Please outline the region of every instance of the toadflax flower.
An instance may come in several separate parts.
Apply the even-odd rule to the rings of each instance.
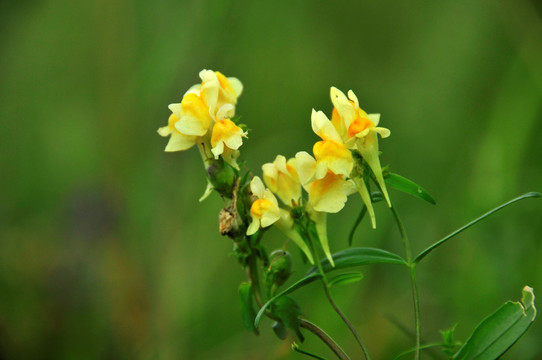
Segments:
[[[164,137],[171,136],[165,150],[169,152],[174,151],[180,151],[188,149],[195,145],[198,138],[204,136],[208,131],[212,120],[209,114],[208,109],[203,100],[199,95],[199,90],[195,89],[191,89],[183,96],[182,103],[170,104],[169,108],[172,112],[169,118],[167,126],[158,129],[158,133]]]
[[[385,198],[391,208],[391,204],[383,177],[379,158],[378,143],[378,134],[383,138],[390,136],[390,130],[379,126],[380,114],[368,114],[359,107],[358,97],[350,90],[347,97],[339,89],[332,87],[330,91],[331,100],[334,106],[332,117],[332,122],[334,126],[340,134],[345,144],[349,148],[358,150],[373,172]],[[364,200],[369,209],[369,204]]]
[[[216,122],[213,127],[211,138],[212,153],[217,160],[220,155],[223,155],[224,160],[231,164],[236,168],[238,167],[235,161],[234,152],[239,149],[242,144],[242,138],[247,136],[247,132],[244,131],[226,116],[233,111],[233,107],[230,103],[222,106],[216,118]]]
[[[226,77],[221,73],[217,71],[215,72],[211,70],[202,70],[199,74],[202,81],[200,88],[201,95],[209,109],[209,113],[213,117],[217,116],[217,114],[224,105],[228,104],[235,106],[238,98],[241,94],[243,90],[243,85],[237,78],[231,77]]]
[[[280,213],[277,200],[271,191],[265,188],[260,178],[255,175],[250,184],[250,188],[252,192],[257,198],[251,206],[250,211],[252,221],[247,230],[247,235],[252,235],[257,232],[260,227],[264,228],[273,224],[280,219]]]
[[[292,158],[287,161],[285,157],[279,154],[272,163],[267,163],[262,166],[264,182],[271,191],[278,196],[285,205],[294,207],[300,204],[301,194],[301,186],[297,172],[296,158]]]
[[[237,150],[242,144],[240,137],[247,135],[230,120],[235,115],[235,107],[238,97],[242,94],[243,86],[239,79],[225,77],[222,73],[209,70],[202,70],[199,75],[203,82],[191,87],[183,96],[181,103],[170,104],[169,108],[172,112],[168,120],[168,125],[158,129],[158,133],[164,137],[171,136],[165,151],[180,151],[188,149],[197,143],[202,145],[202,153],[209,157],[223,155],[224,159],[231,158],[231,150]],[[213,129],[217,128],[213,145],[209,129]],[[211,154],[211,148],[215,148]]]
[[[252,192],[257,198],[253,203],[250,209],[252,220],[247,230],[247,235],[252,235],[258,231],[260,227],[264,228],[274,224],[304,252],[310,262],[314,263],[312,255],[308,246],[300,235],[295,229],[295,224],[289,212],[278,207],[278,203],[272,192],[264,187],[264,185],[259,177],[255,176],[250,183],[250,188]]]

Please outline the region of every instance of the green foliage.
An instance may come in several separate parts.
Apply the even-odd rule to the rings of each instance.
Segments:
[[[289,297],[285,296],[280,296],[272,303],[270,307],[270,311],[273,316],[277,318],[288,328],[295,332],[302,343],[304,340],[304,336],[301,334],[299,316],[301,315],[301,311],[299,306],[294,300]]]
[[[237,178],[237,171],[231,165],[226,162],[221,158],[210,161],[206,168],[207,174],[210,182],[215,190],[221,195],[226,197],[231,198],[234,185],[235,181]]]
[[[350,248],[336,253],[332,255],[335,265],[333,268],[327,259],[323,259],[321,262],[322,267],[325,272],[333,270],[357,266],[373,264],[390,264],[407,265],[406,261],[401,257],[386,250],[375,248],[360,247],[358,248]],[[312,275],[318,271],[317,267],[313,266],[308,270],[307,275]]]
[[[475,329],[473,333],[453,358],[460,360],[491,360],[496,359],[508,350],[525,332],[530,327],[536,316],[536,309],[534,305],[534,293],[532,288],[525,286],[522,292],[522,298],[520,302],[514,302],[510,301],[501,306],[498,310],[483,320]]]
[[[328,284],[330,287],[344,285],[360,281],[363,279],[363,274],[359,272],[350,272],[348,273],[344,273],[336,276],[328,281]]]
[[[457,323],[450,328],[446,330],[441,330],[440,332],[443,339],[442,348],[443,353],[446,355],[451,359],[457,351],[457,349],[461,344],[461,343],[454,340],[454,333],[457,326]]]
[[[266,286],[268,290],[268,295],[273,295],[277,288],[281,286],[290,276],[292,272],[292,263],[291,256],[289,253],[282,250],[276,250],[272,252],[269,258],[270,263],[266,271],[265,276],[265,280]]]
[[[386,184],[395,189],[406,193],[424,200],[432,204],[436,204],[436,203],[432,196],[423,188],[417,184],[410,180],[397,174],[388,172],[383,174]]]
[[[443,238],[435,243],[424,250],[415,258],[414,262],[416,265],[420,261],[432,251],[443,244],[450,239],[472,226],[484,219],[492,215],[498,211],[518,201],[529,198],[537,198],[542,196],[542,194],[537,192],[529,192],[513,199],[491,210],[448,235]]]
[[[313,282],[322,276],[318,273],[309,274],[309,275],[299,280],[286,289],[281,292],[270,299],[262,306],[257,315],[254,322],[254,326],[257,328],[261,319],[268,307],[274,303],[277,299],[294,291],[300,288]]]
[[[249,282],[244,282],[239,285],[239,290],[241,309],[241,313],[244,325],[248,330],[258,334],[258,330],[254,325],[254,321],[256,314],[253,303],[252,284]]]

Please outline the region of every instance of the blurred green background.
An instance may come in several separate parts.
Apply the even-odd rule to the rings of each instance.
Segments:
[[[169,103],[178,102],[204,67],[240,78],[246,88],[236,109],[251,129],[241,154],[255,172],[280,153],[289,157],[301,150],[310,151],[316,138],[309,127],[312,107],[330,114],[329,86],[354,90],[365,110],[382,114],[381,125],[390,128],[393,136],[380,142],[383,164],[423,185],[437,199],[437,207],[392,191],[416,252],[488,209],[527,191],[542,191],[542,5],[531,0],[505,1],[297,1],[37,0],[1,3],[0,12],[0,359],[301,359],[289,351],[289,342],[276,339],[266,321],[258,338],[243,328],[236,289],[245,276],[231,255],[231,241],[218,235],[217,214],[223,202],[216,194],[202,204],[197,203],[206,183],[198,152],[163,153],[167,140],[157,136],[156,129],[166,124]],[[478,322],[508,299],[518,299],[526,283],[542,295],[542,201],[529,200],[508,208],[434,252],[419,268],[424,340],[439,341],[439,331],[458,322],[457,335],[463,341]],[[391,266],[363,268],[365,278],[361,283],[336,289],[334,296],[359,330],[375,359],[386,359],[412,346],[413,341],[388,321],[391,316],[412,329],[411,295],[406,270]],[[308,318],[321,325],[352,354],[359,354],[354,340],[329,306],[316,283],[293,295]],[[403,254],[399,235],[385,206],[377,206],[377,231],[364,222],[354,241],[355,246],[378,246]],[[329,217],[330,238],[334,252],[346,247],[349,229],[363,203],[354,195],[341,213]],[[514,359],[542,359],[542,320],[538,320],[505,358]],[[269,250],[282,245],[283,235],[273,230],[264,238]],[[308,333],[305,349],[329,353]],[[305,271],[293,249],[297,279]]]

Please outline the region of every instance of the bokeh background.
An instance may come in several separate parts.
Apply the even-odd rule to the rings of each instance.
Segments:
[[[310,150],[316,138],[309,128],[312,107],[330,113],[329,86],[355,90],[365,110],[382,114],[382,125],[391,129],[392,137],[381,141],[382,163],[423,185],[438,200],[436,207],[398,192],[391,193],[417,251],[489,209],[526,191],[542,191],[542,7],[538,1],[381,1],[314,0],[310,1],[35,0],[1,3],[0,12],[0,359],[299,359],[301,355],[289,352],[290,341],[278,341],[265,321],[259,337],[243,329],[238,302],[237,286],[246,277],[231,255],[232,242],[217,233],[217,213],[223,203],[217,194],[198,204],[206,183],[198,152],[163,153],[167,140],[157,136],[156,129],[166,124],[169,103],[177,102],[205,67],[239,78],[246,85],[237,109],[251,130],[241,155],[256,173],[279,153],[291,157],[299,150]],[[439,341],[439,331],[457,323],[457,338],[464,341],[476,324],[508,299],[518,299],[526,283],[542,295],[542,201],[528,200],[504,210],[436,251],[419,266],[424,341]],[[412,330],[411,295],[406,271],[394,266],[365,267],[363,282],[334,290],[338,302],[359,329],[375,359],[386,359],[412,346],[413,341],[388,320],[392,318]],[[352,337],[329,306],[316,283],[293,295],[308,318],[321,325],[352,354],[360,354]],[[353,243],[357,246],[378,246],[403,254],[400,239],[385,206],[377,207],[378,230],[363,222]],[[346,248],[348,232],[362,204],[354,195],[341,213],[328,218],[333,251]],[[538,320],[505,358],[514,359],[542,359],[542,320]],[[285,238],[274,230],[264,239],[270,250],[281,246]],[[319,342],[307,333],[306,349],[329,355]],[[306,271],[292,248],[296,265],[295,279]]]

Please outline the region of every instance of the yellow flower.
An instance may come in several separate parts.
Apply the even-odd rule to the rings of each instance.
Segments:
[[[215,72],[211,70],[202,70],[199,74],[202,81],[200,89],[201,95],[208,107],[210,115],[214,118],[223,105],[229,104],[235,106],[238,98],[241,94],[243,90],[243,84],[236,78],[230,77],[226,77],[221,73],[217,71]]]
[[[322,111],[315,111],[313,108],[311,116],[311,123],[313,131],[322,139],[313,146],[313,152],[317,163],[315,175],[317,179],[321,179],[326,176],[329,170],[336,174],[340,174],[347,177],[349,176],[353,168],[353,161],[351,153],[346,147],[336,129],[332,123]]]
[[[169,108],[172,112],[169,118],[167,126],[158,129],[158,133],[164,137],[171,136],[165,150],[169,152],[186,150],[196,144],[199,138],[205,135],[208,131],[212,120],[209,114],[208,109],[203,100],[199,95],[198,89],[191,89],[183,96],[182,103],[170,104]]]
[[[277,200],[271,191],[265,188],[260,178],[255,175],[250,184],[250,188],[252,192],[257,198],[253,203],[250,210],[252,221],[247,230],[247,235],[252,235],[257,232],[260,227],[264,228],[271,225],[281,218]]]
[[[287,161],[285,157],[279,154],[275,159],[273,163],[267,163],[262,166],[264,182],[271,191],[278,196],[285,205],[291,206],[295,206],[299,205],[301,196],[301,186],[297,172],[296,158],[292,158]]]
[[[229,104],[226,104],[220,109],[219,114],[213,127],[211,138],[212,153],[217,160],[221,154],[225,160],[236,168],[238,167],[235,161],[235,156],[233,156],[243,143],[242,138],[247,136],[247,133],[244,131],[232,121],[228,118],[224,118],[233,106]]]
[[[383,176],[379,158],[378,141],[378,134],[383,138],[390,136],[390,130],[379,126],[380,114],[368,114],[359,107],[358,97],[350,90],[348,93],[348,100],[341,91],[336,88],[332,87],[330,91],[331,100],[334,106],[332,118],[332,122],[334,126],[340,134],[346,146],[351,149],[357,149],[372,170],[388,204],[391,208],[391,204]],[[364,198],[366,205],[372,208]],[[361,187],[366,185],[360,183]]]
[[[342,174],[336,174],[329,169],[322,178],[317,178],[317,161],[311,155],[306,152],[298,152],[295,157],[297,161],[297,169],[301,183],[309,195],[309,201],[313,209],[320,212],[335,213],[339,212],[344,206],[347,200],[347,196],[355,192],[354,184],[350,181],[346,180]]]
[[[251,192],[259,199],[253,202],[250,210],[252,221],[247,230],[247,235],[252,235],[257,232],[260,227],[264,228],[274,224],[304,252],[310,262],[314,263],[312,255],[308,246],[298,232],[294,229],[294,222],[289,212],[278,207],[278,203],[274,195],[270,190],[265,188],[260,178],[255,175],[250,184]]]

